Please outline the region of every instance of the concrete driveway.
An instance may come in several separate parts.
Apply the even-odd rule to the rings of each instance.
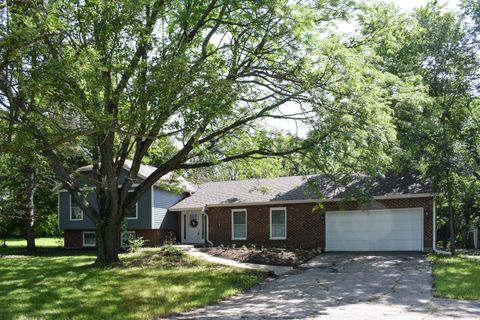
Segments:
[[[395,254],[322,254],[289,274],[267,281],[245,293],[240,294],[216,304],[174,317],[178,319],[260,319],[286,318],[295,319],[454,319],[471,319],[480,318],[480,302],[441,300],[432,298],[432,281],[431,266],[423,254],[399,253]]]

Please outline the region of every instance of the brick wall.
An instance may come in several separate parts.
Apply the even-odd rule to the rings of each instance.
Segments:
[[[231,240],[231,210],[238,207],[224,207],[220,208],[212,207],[208,209],[207,213],[209,217],[209,240],[217,245],[221,244],[225,245],[235,243],[240,245],[253,243],[273,247],[325,248],[325,224],[324,215],[325,211],[343,210],[395,208],[409,208],[424,207],[424,246],[426,251],[432,248],[432,231],[433,203],[432,198],[409,198],[407,199],[381,200],[366,203],[348,202],[332,202],[324,203],[324,208],[314,211],[315,204],[300,204],[249,206],[241,207],[247,209],[247,241]],[[287,240],[269,240],[269,213],[271,207],[287,207]],[[148,241],[146,246],[158,246],[164,243],[166,235],[172,232],[176,235],[177,240],[180,240],[181,231],[180,214],[177,214],[177,230],[135,230],[137,236],[141,236]],[[82,230],[64,230],[65,248],[82,248]]]
[[[144,244],[147,246],[159,246],[163,244],[167,237],[168,237],[172,234],[176,237],[176,230],[145,229],[128,231],[135,231],[137,237],[142,237],[146,240],[149,240]],[[82,248],[83,242],[83,230],[65,230],[64,233],[65,248],[73,249],[76,248]]]
[[[246,206],[241,208],[247,209],[247,240],[243,241],[237,240],[231,240],[231,210],[238,207],[224,207],[220,208],[214,207],[209,208],[207,212],[209,217],[209,240],[218,245],[235,243],[239,245],[254,243],[260,245],[276,247],[319,248],[325,248],[325,222],[324,215],[325,211],[367,209],[380,209],[409,208],[424,207],[424,246],[426,250],[432,248],[432,225],[433,203],[431,198],[410,198],[406,199],[378,200],[366,203],[350,202],[327,202],[322,209],[313,211],[315,204],[301,204]],[[269,240],[269,213],[271,207],[286,207],[287,213],[287,240]]]
[[[65,230],[64,233],[64,247],[67,248],[81,248],[83,243],[82,240],[82,231],[80,230]]]

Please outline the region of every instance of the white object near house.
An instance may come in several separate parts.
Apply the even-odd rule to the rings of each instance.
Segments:
[[[386,209],[374,210],[330,211],[326,212],[326,251],[424,251],[423,242],[423,208],[406,208],[404,209]]]

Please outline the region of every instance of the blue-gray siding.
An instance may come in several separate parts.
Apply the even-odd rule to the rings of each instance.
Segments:
[[[138,219],[127,219],[127,229],[150,229],[162,227],[162,229],[164,224],[168,227],[172,225],[175,226],[175,220],[170,217],[170,215],[160,210],[152,218],[152,192],[148,190],[140,199],[138,203]],[[70,194],[64,190],[59,193],[59,228],[67,230],[94,230],[94,225],[85,214],[82,221],[70,221]],[[158,193],[157,199],[156,203],[164,209],[164,211],[183,198],[183,196],[164,191],[155,187]],[[86,185],[93,186],[92,180],[94,177],[91,172],[82,172],[83,179],[81,178],[77,180],[80,187]],[[93,190],[88,196],[89,202],[96,206],[95,193]],[[124,181],[127,171],[123,170],[119,180],[121,184]]]
[[[66,191],[61,191],[59,194],[58,206],[59,212],[58,223],[59,221],[59,229],[72,230],[94,230],[95,227],[92,221],[84,214],[83,216],[83,220],[70,221],[70,194]],[[140,199],[138,202],[138,219],[127,219],[127,228],[132,229],[152,229],[152,196],[151,192],[146,192]],[[85,172],[81,172],[81,176],[77,180],[77,184],[79,187],[88,186],[93,186],[92,180],[95,178],[92,172],[87,171]],[[87,196],[87,200],[96,208],[97,208],[95,196],[95,191],[93,191]],[[128,173],[125,169],[120,173],[119,183],[123,183]]]
[[[84,213],[83,220],[77,221],[70,221],[70,195],[67,191],[63,191],[59,193],[59,228],[67,230],[94,230],[95,228],[93,223]],[[127,219],[127,229],[150,229],[152,224],[151,192],[146,192],[140,199],[138,203],[138,219]],[[95,195],[94,191],[88,195],[89,202],[94,204],[94,207],[96,207]]]
[[[153,228],[156,229],[158,228],[163,229],[176,229],[176,214],[173,212],[169,212],[168,209],[181,200],[186,197],[184,195],[174,194],[163,190],[155,186],[153,189],[154,196],[153,207]]]

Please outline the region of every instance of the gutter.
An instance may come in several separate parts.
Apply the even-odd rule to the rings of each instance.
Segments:
[[[434,198],[433,200],[433,231],[432,229],[433,237],[433,243],[432,248],[434,252],[438,254],[451,255],[451,253],[446,251],[441,250],[436,248],[436,235],[437,231],[436,226],[436,203]]]

